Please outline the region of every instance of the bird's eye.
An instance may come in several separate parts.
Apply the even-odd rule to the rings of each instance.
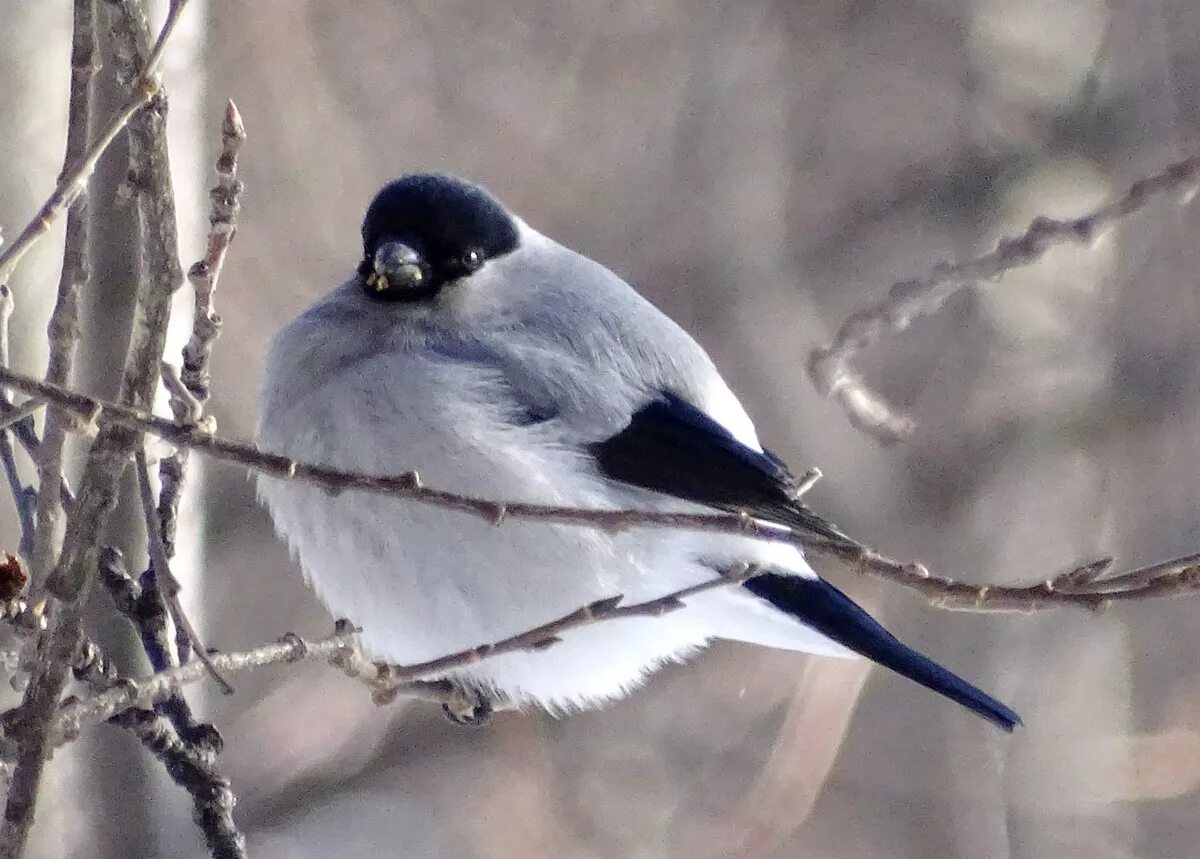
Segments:
[[[461,265],[469,272],[474,272],[482,266],[484,259],[482,252],[477,249],[473,248],[466,251],[461,258]]]

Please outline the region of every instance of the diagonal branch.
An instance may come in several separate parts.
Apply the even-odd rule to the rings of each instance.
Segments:
[[[36,513],[37,491],[25,484],[19,472],[11,433],[5,429],[0,431],[0,462],[7,478],[20,524],[20,552],[25,558],[29,558],[33,548]],[[11,288],[0,283],[0,367],[7,367],[9,363],[9,328],[14,306]],[[7,393],[0,393],[0,402],[6,410],[19,411],[12,404]]]
[[[853,314],[843,323],[831,344],[811,350],[808,363],[809,374],[820,395],[839,401],[853,425],[886,443],[908,438],[916,427],[912,418],[898,411],[865,381],[853,364],[857,355],[886,336],[903,331],[917,319],[934,312],[963,287],[981,281],[998,279],[1008,271],[1038,262],[1051,247],[1070,244],[1090,245],[1124,218],[1139,211],[1156,199],[1174,195],[1184,204],[1190,201],[1200,183],[1200,154],[1174,164],[1160,172],[1134,183],[1123,197],[1082,217],[1063,221],[1042,217],[1036,218],[1022,235],[1001,240],[994,251],[967,262],[939,264],[926,276],[893,284],[886,298]]]
[[[62,385],[69,384],[80,334],[78,318],[80,293],[90,278],[88,255],[90,224],[86,178],[81,178],[82,188],[68,209],[63,259],[56,300],[47,328],[49,355],[45,376],[46,382]],[[51,408],[46,415],[42,440],[36,460],[38,480],[37,523],[30,563],[37,581],[44,581],[54,563],[62,518],[63,459],[67,430],[65,423],[69,416]],[[74,15],[67,141],[62,175],[86,157],[88,142],[92,133],[95,79],[98,71],[96,21],[96,0],[74,0]]]
[[[155,507],[153,490],[150,484],[149,469],[144,447],[139,447],[135,455],[135,463],[141,505],[148,538],[150,559],[154,577],[167,603],[173,622],[182,626],[182,631],[200,662],[207,667],[211,675],[225,694],[232,694],[235,690],[212,663],[207,650],[180,603],[179,595],[182,589],[180,583],[171,570],[158,515]],[[187,661],[178,658],[176,662]]]
[[[103,428],[90,448],[60,556],[46,586],[58,602],[53,625],[38,648],[38,662],[18,712],[12,734],[19,744],[19,754],[0,829],[0,857],[15,859],[23,853],[33,819],[37,796],[49,748],[49,729],[81,641],[83,607],[96,577],[98,541],[116,504],[120,477],[141,436],[127,427],[112,425]],[[134,81],[124,110],[120,111],[81,164],[68,170],[38,216],[0,260],[0,282],[6,281],[21,255],[45,232],[54,217],[75,198],[102,151],[131,118],[158,93],[161,85],[154,71],[188,0],[172,0],[166,22],[142,71]],[[119,394],[121,402],[145,408],[153,402],[173,288],[164,272],[153,272],[140,279],[134,325]],[[143,247],[148,247],[174,228],[142,219]],[[158,196],[170,195],[169,177],[155,186]],[[147,208],[161,212],[165,207],[155,204]]]
[[[412,501],[483,518],[498,526],[517,519],[617,532],[635,528],[652,527],[724,533],[793,544],[816,554],[833,557],[855,570],[912,589],[941,609],[988,612],[1033,611],[1069,605],[1093,611],[1105,610],[1112,602],[1193,594],[1200,590],[1200,556],[1187,556],[1106,579],[1111,560],[1089,564],[1030,586],[972,584],[933,574],[922,564],[895,560],[853,541],[836,541],[763,522],[745,514],[663,512],[633,509],[604,510],[483,499],[424,486],[415,472],[393,475],[372,475],[301,462],[242,443],[219,438],[198,427],[151,415],[144,411],[65,390],[0,368],[0,384],[46,400],[100,426],[117,425],[158,437],[269,476],[311,482],[333,492],[359,490]]]
[[[619,595],[598,600],[548,622],[495,642],[475,646],[422,663],[386,666],[386,678],[379,677],[371,683],[403,695],[405,684],[474,664],[507,653],[545,649],[558,643],[564,633],[592,624],[636,617],[656,617],[683,608],[685,599],[710,590],[742,583],[758,571],[747,566],[727,571],[709,580],[651,600],[624,606]],[[83,727],[103,721],[132,708],[149,708],[180,686],[197,681],[205,675],[205,668],[197,663],[189,663],[141,680],[124,682],[88,699],[70,703],[64,707],[55,726],[56,742],[65,742],[76,736]],[[335,658],[345,648],[354,644],[356,630],[343,630],[315,642],[307,642],[295,635],[286,636],[278,642],[245,652],[215,654],[212,661],[221,670],[230,672],[303,660]],[[418,697],[426,697],[426,689],[418,686]]]
[[[97,138],[80,158],[61,174],[54,190],[36,214],[0,256],[0,284],[7,283],[24,254],[47,233],[52,225],[85,189],[86,183],[105,151],[125,128],[133,116],[153,99],[162,87],[157,71],[171,35],[188,0],[172,0],[164,26],[142,72],[132,86],[130,95],[104,126]]]

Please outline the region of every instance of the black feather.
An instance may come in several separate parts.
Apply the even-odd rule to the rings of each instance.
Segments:
[[[956,702],[1008,732],[1023,723],[1017,713],[969,683],[901,642],[837,588],[821,579],[766,573],[748,580],[744,585],[747,590],[836,642]]]
[[[591,449],[601,473],[612,479],[724,510],[743,511],[763,520],[815,534],[837,542],[854,544],[847,536],[799,502],[795,493],[799,482],[779,459],[769,452],[758,452],[740,442],[724,427],[692,404],[673,394],[665,393],[632,416],[629,426]]]

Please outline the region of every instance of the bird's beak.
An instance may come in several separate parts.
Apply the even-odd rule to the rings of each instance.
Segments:
[[[369,290],[379,294],[392,290],[406,292],[423,287],[428,276],[427,268],[419,254],[407,245],[399,242],[391,241],[378,246],[373,257],[373,271],[366,276],[366,284]]]

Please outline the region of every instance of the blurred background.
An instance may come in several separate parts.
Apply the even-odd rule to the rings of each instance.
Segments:
[[[223,101],[236,100],[251,135],[243,153],[244,212],[216,302],[226,324],[215,354],[213,408],[224,434],[251,437],[264,352],[274,330],[343,278],[357,261],[359,218],[382,182],[412,169],[448,170],[483,182],[536,227],[611,266],[701,339],[759,424],[760,436],[799,471],[816,464],[827,475],[810,497],[815,508],[882,551],[973,582],[1034,582],[1092,556],[1115,553],[1124,568],[1198,550],[1200,209],[1160,201],[1088,249],[1058,248],[1036,266],[969,290],[867,355],[868,377],[919,422],[911,442],[884,448],[815,394],[803,370],[808,349],[829,339],[845,316],[938,261],[982,253],[1037,215],[1074,216],[1199,147],[1200,7],[1185,0],[923,0],[909,3],[646,0],[628,2],[195,0],[166,64],[185,265],[199,254]],[[904,638],[1015,706],[1027,725],[1010,737],[904,680],[852,664],[723,643],[608,709],[566,719],[504,713],[486,730],[455,729],[425,704],[374,708],[363,688],[320,664],[239,676],[231,699],[197,687],[194,697],[227,737],[221,766],[240,798],[237,814],[256,857],[427,856],[481,859],[520,857],[1184,857],[1199,853],[1200,598],[1121,605],[1101,617],[1065,610],[1013,617],[944,613],[897,588],[825,570]],[[322,635],[331,619],[308,592],[240,470],[206,464],[190,499],[189,595],[212,646],[239,650],[293,632]],[[37,857],[201,856],[188,800],[128,736],[104,727],[56,758],[35,833]],[[0,212],[10,235],[35,209],[60,170],[65,119],[70,3],[2,4]],[[119,150],[105,159],[93,196],[101,216],[80,388],[110,394],[130,311],[132,214],[112,193],[126,166]],[[40,375],[42,334],[61,254],[52,237],[17,279],[20,366]],[[136,650],[100,597],[91,627],[113,652]],[[130,518],[113,533],[135,557],[142,538]]]

